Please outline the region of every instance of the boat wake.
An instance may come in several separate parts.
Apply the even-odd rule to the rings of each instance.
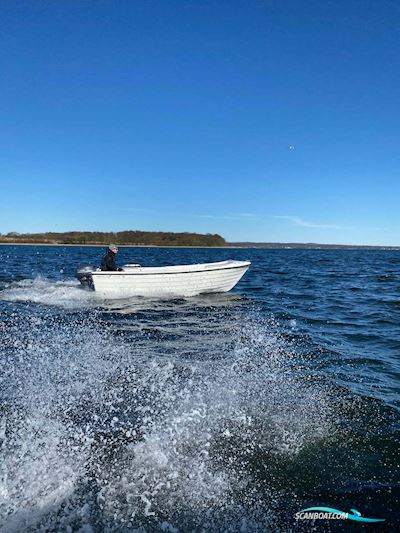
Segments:
[[[94,306],[95,299],[93,294],[89,290],[84,290],[76,280],[56,281],[39,276],[34,279],[27,279],[6,284],[0,292],[0,300],[5,301],[19,303],[34,303],[59,307],[66,309],[80,309]]]

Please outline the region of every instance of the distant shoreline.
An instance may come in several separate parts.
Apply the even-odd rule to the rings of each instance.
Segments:
[[[400,250],[400,246],[384,245],[356,245],[334,244],[310,243],[279,243],[234,242],[230,243],[227,243],[229,247],[242,248],[265,249],[299,249],[338,250],[342,249],[355,250]]]
[[[245,242],[243,243],[228,243],[224,246],[201,246],[179,245],[161,245],[139,244],[118,244],[118,248],[161,248],[216,249],[258,249],[281,250],[305,249],[316,250],[375,250],[400,251],[400,246],[383,246],[361,245],[345,245],[306,243],[257,243]],[[92,247],[107,248],[108,244],[88,243],[50,243],[28,242],[0,242],[0,246],[32,246],[55,247]]]
[[[108,248],[108,244],[102,244],[86,243],[82,244],[74,243],[47,243],[15,242],[0,242],[0,246],[36,246],[59,247],[93,247]],[[117,244],[118,248],[130,247],[139,248],[205,248],[210,249],[241,248],[238,246],[206,246],[172,245],[162,245],[128,244]]]

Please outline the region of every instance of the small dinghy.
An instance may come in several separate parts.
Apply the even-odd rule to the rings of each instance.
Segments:
[[[227,260],[227,261],[199,264],[158,267],[143,267],[139,265],[131,264],[125,265],[122,271],[102,271],[93,267],[83,267],[77,271],[77,276],[82,284],[94,290],[102,297],[121,298],[138,295],[143,296],[193,296],[205,293],[227,292],[236,285],[248,269],[251,263],[247,261],[241,261]]]

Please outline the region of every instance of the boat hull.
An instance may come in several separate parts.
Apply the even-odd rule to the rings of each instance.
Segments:
[[[133,296],[173,296],[180,297],[193,296],[204,293],[227,292],[235,286],[249,268],[251,262],[245,261],[224,261],[224,262],[195,265],[185,265],[173,267],[130,267],[121,272],[92,272],[92,283],[95,291],[100,297],[123,298]]]

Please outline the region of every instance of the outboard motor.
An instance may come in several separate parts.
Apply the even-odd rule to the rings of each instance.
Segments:
[[[76,276],[80,282],[83,286],[92,289],[94,288],[93,284],[92,275],[91,277],[92,272],[96,270],[96,267],[92,266],[82,266],[77,270],[76,275]]]

